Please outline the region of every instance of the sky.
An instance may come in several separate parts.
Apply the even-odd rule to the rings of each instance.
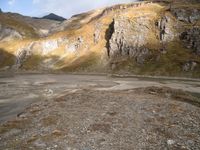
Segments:
[[[88,11],[94,9],[121,3],[128,3],[136,1],[137,0],[0,0],[0,8],[5,12],[16,12],[27,16],[31,16],[40,17],[48,14],[49,13],[54,13],[63,17],[68,18],[72,16],[73,15]]]

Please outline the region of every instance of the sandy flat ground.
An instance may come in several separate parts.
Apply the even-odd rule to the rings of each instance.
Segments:
[[[124,149],[200,149],[200,109],[198,103],[192,101],[194,97],[189,92],[195,93],[196,95],[200,94],[200,82],[192,80],[150,79],[152,78],[114,78],[106,76],[90,75],[65,75],[41,74],[27,75],[23,74],[5,78],[0,78],[0,148],[3,149],[79,149],[87,150],[100,149],[104,150],[111,149],[115,150]],[[199,97],[194,98],[197,102]]]

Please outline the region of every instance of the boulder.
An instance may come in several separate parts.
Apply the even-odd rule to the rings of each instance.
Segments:
[[[193,49],[193,50],[196,54],[200,56],[200,28],[195,27],[191,29],[189,29],[187,30],[180,35],[180,38],[183,42],[185,46],[189,49]]]

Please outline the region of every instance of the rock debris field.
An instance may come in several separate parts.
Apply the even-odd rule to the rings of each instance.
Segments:
[[[92,75],[64,75],[42,74],[23,74],[10,77],[0,77],[0,149],[5,149],[12,150],[16,149],[25,150],[29,149],[34,150],[42,149],[51,150],[129,150],[152,149],[159,150],[196,150],[200,149],[200,101],[199,97],[200,91],[200,81],[196,80],[183,79],[135,78],[122,78]]]

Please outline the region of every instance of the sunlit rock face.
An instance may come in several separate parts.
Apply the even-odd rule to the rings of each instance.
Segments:
[[[42,49],[43,53],[41,54],[45,55],[49,53],[58,48],[58,42],[55,40],[49,40],[51,41],[46,41],[41,43],[42,45]]]
[[[149,51],[147,47],[145,47],[145,46],[147,42],[148,34],[149,30],[148,27],[150,23],[148,19],[144,17],[139,17],[141,18],[137,18],[136,22],[132,22],[126,18],[122,18],[114,19],[113,24],[112,22],[113,28],[113,33],[111,38],[109,41],[109,55],[112,59],[113,58],[117,56],[130,56],[131,58],[135,58],[138,63],[143,63],[145,60],[145,56],[146,58],[149,54]]]
[[[0,41],[3,41],[1,42],[5,41],[9,41],[17,39],[22,39],[23,37],[20,33],[13,29],[8,27],[6,27],[0,24]]]

